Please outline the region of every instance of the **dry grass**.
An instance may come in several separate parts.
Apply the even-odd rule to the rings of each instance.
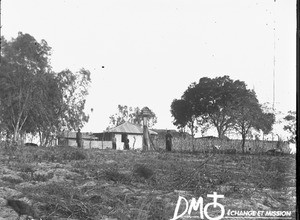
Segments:
[[[267,188],[276,191],[295,186],[291,178],[295,177],[295,158],[287,156],[249,155],[238,155],[190,153],[143,152],[125,151],[101,150],[94,149],[88,150],[83,150],[67,147],[38,148],[34,147],[18,147],[12,151],[1,149],[0,155],[10,155],[10,161],[3,164],[12,170],[20,172],[24,181],[35,182],[34,186],[23,187],[21,190],[26,197],[32,200],[39,215],[44,219],[68,218],[81,219],[105,219],[105,217],[136,220],[149,219],[171,219],[177,199],[175,191],[189,192],[196,197],[219,190],[226,185],[222,192],[228,198],[249,199],[252,193],[248,193],[254,186],[255,190]],[[62,167],[68,167],[69,171],[79,174],[75,179],[65,182],[48,182],[54,176],[40,175],[35,175],[40,163],[58,164]],[[8,181],[11,187],[16,187],[20,182],[13,180],[3,180]],[[83,185],[93,181],[92,185]],[[288,208],[283,201],[283,207]]]

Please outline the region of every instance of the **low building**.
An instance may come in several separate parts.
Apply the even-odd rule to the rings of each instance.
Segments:
[[[76,137],[76,133],[78,132],[67,131],[63,131],[65,132],[61,132],[58,136],[58,145],[64,146],[68,146],[77,147]],[[84,149],[95,148],[101,148],[101,143],[99,142],[97,137],[96,137],[91,133],[86,132],[82,132],[82,136],[83,146]]]
[[[107,131],[100,133],[94,133],[94,134],[98,139],[98,140],[103,142],[104,141],[109,142],[111,143],[109,147],[106,148],[112,148],[112,138],[115,137],[116,139],[116,149],[119,150],[123,150],[125,141],[128,137],[129,143],[129,149],[142,149],[143,139],[143,128],[139,125],[128,122],[126,122],[114,128],[112,128]],[[157,133],[151,130],[149,130],[150,135],[150,139],[157,135]]]

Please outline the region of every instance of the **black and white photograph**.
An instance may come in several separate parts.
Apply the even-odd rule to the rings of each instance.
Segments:
[[[299,59],[297,27],[297,0],[0,0],[0,220],[294,220],[299,218],[296,195],[297,115],[297,59]]]

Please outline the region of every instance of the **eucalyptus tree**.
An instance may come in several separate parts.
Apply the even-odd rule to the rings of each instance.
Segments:
[[[48,63],[48,58],[51,48],[48,46],[46,40],[39,43],[30,35],[19,32],[18,37],[9,41],[4,41],[2,46],[1,55],[0,78],[0,96],[2,108],[1,121],[7,129],[11,130],[15,141],[17,140],[30,114],[30,110],[36,107],[37,83],[37,77],[50,71],[50,67]]]
[[[119,104],[117,108],[117,112],[110,116],[109,118],[110,120],[108,128],[116,127],[117,126],[123,124],[124,122],[128,122],[139,125],[142,125],[143,121],[141,120],[143,120],[141,116],[141,109],[138,107],[132,107],[125,105],[121,105]],[[149,110],[151,111],[151,115],[152,115],[148,122],[149,123],[148,127],[153,127],[157,122],[157,117],[154,112],[150,109]]]
[[[20,134],[27,133],[39,134],[42,144],[46,142],[47,137],[63,128],[74,129],[80,126],[89,119],[84,112],[85,100],[91,80],[89,71],[84,69],[75,74],[68,70],[55,73],[52,69],[50,63],[51,48],[45,40],[37,41],[33,36],[19,32],[17,38],[7,41],[2,36],[1,64],[0,69],[0,121],[2,130],[12,134],[14,141],[18,141]]]

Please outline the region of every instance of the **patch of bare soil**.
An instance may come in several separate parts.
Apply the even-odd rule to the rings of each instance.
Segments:
[[[280,211],[291,211],[291,219],[295,219],[296,194],[295,189],[295,158],[289,155],[281,156],[259,155],[180,153],[124,151],[104,150],[81,150],[67,147],[40,148],[36,147],[19,147],[15,149],[0,149],[0,219],[25,219],[30,216],[35,219],[104,219],[108,220],[119,219],[123,220],[164,219],[172,219],[177,205],[178,209],[177,216],[188,206],[185,202],[194,198],[198,201],[199,197],[203,197],[203,206],[214,201],[206,196],[215,192],[219,195],[224,195],[224,198],[219,198],[218,203],[223,205],[225,212],[223,217],[238,217],[238,211],[259,211],[275,215]],[[206,210],[211,217],[220,216],[221,210],[211,207]],[[190,215],[186,212],[185,217],[191,219],[200,219],[199,210],[192,211]],[[176,202],[181,198],[180,207]],[[207,219],[205,213],[202,219]]]

